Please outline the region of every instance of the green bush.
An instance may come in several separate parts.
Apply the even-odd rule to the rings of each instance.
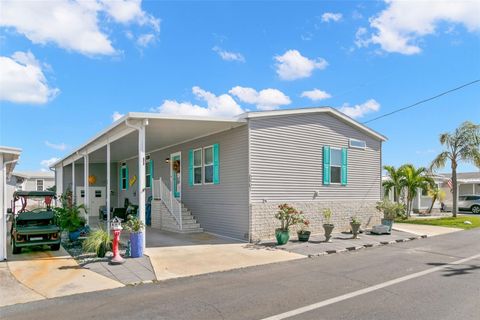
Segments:
[[[58,207],[54,208],[54,209],[57,222],[62,230],[67,230],[65,231],[73,232],[77,230],[81,227],[85,225],[85,219],[80,216],[80,209],[86,209],[83,205],[76,206],[75,204],[71,206]]]
[[[404,204],[392,202],[388,200],[385,200],[377,202],[376,209],[384,214],[384,219],[394,220],[397,218],[405,219],[407,217],[406,214],[406,209]]]
[[[84,252],[95,252],[98,257],[104,257],[107,251],[111,250],[111,246],[112,240],[108,232],[102,228],[94,231],[90,233],[86,240],[82,244]]]

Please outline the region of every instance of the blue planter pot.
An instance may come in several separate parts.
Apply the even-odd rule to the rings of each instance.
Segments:
[[[70,241],[74,241],[78,240],[79,237],[81,232],[80,230],[75,230],[77,231],[70,231],[69,234],[69,239]]]
[[[143,256],[143,234],[144,233],[141,232],[137,233],[130,233],[130,247],[131,245],[130,256],[133,258],[138,258]]]
[[[382,219],[381,221],[382,225],[388,226],[389,228],[389,232],[391,232],[393,224],[393,220],[389,219]]]

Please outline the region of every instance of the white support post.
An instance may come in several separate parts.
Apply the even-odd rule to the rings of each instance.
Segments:
[[[86,225],[89,225],[89,212],[90,206],[89,187],[89,183],[88,179],[89,175],[89,155],[85,153],[84,160],[84,202],[86,214]]]
[[[72,201],[75,205],[76,203],[76,196],[75,179],[75,161],[73,161],[71,165],[72,165],[72,197]]]
[[[139,209],[139,217],[141,221],[145,224],[146,223],[145,214],[146,197],[145,190],[145,175],[146,171],[145,164],[145,123],[142,123],[138,130],[138,156],[139,168],[138,181]],[[143,235],[143,245],[145,249],[145,243],[146,233],[144,230]]]
[[[109,235],[110,233],[110,221],[111,195],[111,173],[110,152],[110,143],[107,143],[107,178],[106,199],[106,204],[107,224],[107,231]]]

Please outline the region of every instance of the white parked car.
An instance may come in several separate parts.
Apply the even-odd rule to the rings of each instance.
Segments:
[[[480,214],[480,195],[463,195],[459,196],[458,206],[459,210],[466,210],[476,214]]]

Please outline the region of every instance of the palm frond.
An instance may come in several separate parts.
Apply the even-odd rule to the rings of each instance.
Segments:
[[[430,165],[430,170],[434,171],[436,169],[444,168],[448,159],[451,159],[451,155],[450,152],[446,151],[443,151],[435,157],[432,161]]]

